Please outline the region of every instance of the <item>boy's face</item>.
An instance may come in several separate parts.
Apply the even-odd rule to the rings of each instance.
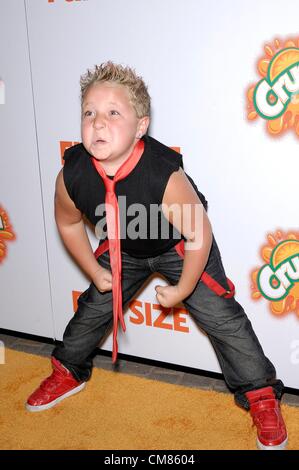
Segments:
[[[139,119],[133,106],[130,101],[129,93],[125,86],[106,82],[98,84],[91,85],[85,95],[82,107],[82,119],[81,124],[82,142],[87,151],[102,163],[105,169],[111,171],[115,170],[125,161],[132,151],[137,141],[138,137],[145,134],[149,123],[149,117]]]

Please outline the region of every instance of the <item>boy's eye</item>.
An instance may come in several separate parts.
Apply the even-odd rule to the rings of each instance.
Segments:
[[[111,110],[110,113],[112,115],[119,115],[119,112],[115,110]]]
[[[88,117],[92,115],[94,113],[92,111],[88,111],[88,110],[84,112],[83,115],[84,117]]]

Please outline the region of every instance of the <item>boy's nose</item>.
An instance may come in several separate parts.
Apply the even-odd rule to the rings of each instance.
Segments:
[[[99,116],[96,116],[93,122],[93,126],[97,129],[99,129],[105,127],[106,123],[105,125],[105,120]]]

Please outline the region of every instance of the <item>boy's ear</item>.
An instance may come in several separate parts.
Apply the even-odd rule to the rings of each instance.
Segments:
[[[149,126],[150,120],[149,116],[144,116],[146,117],[140,118],[138,126],[137,137],[140,138],[144,135],[145,135]]]

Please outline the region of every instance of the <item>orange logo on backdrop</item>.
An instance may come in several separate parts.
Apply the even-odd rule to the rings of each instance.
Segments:
[[[182,307],[165,308],[158,304],[154,304],[137,300],[132,300],[129,305],[129,321],[136,325],[140,325],[144,324],[147,326],[159,328],[181,332],[185,333],[189,333],[189,328],[187,324],[188,311]],[[78,291],[73,291],[72,293],[74,313],[76,312],[78,307],[78,298],[82,293]]]
[[[81,142],[71,141],[60,141],[59,143],[60,147],[60,150],[61,164],[64,165],[64,161],[63,159],[64,153],[66,150],[67,149]]]
[[[16,237],[14,233],[11,225],[9,221],[9,218],[5,210],[0,206],[0,263],[4,260],[7,255],[6,241],[13,241]]]
[[[247,95],[247,116],[248,120],[252,121],[260,117],[266,121],[266,130],[272,136],[278,136],[289,129],[293,129],[299,138],[299,38],[282,41],[275,39],[273,44],[264,46],[265,55],[257,61],[257,71],[261,78],[259,82],[248,88]]]
[[[295,312],[299,317],[299,233],[290,232],[286,234],[279,230],[274,234],[267,235],[268,243],[261,248],[261,256],[265,263],[261,268],[253,269],[251,276],[253,283],[251,287],[252,291],[252,298],[257,300],[263,297],[270,302],[270,309],[273,314],[278,315],[286,314],[290,312]]]
[[[60,141],[59,143],[60,147],[60,151],[61,163],[63,166],[64,162],[63,158],[65,150],[75,145],[80,143],[81,142],[71,141]],[[177,152],[180,153],[180,147],[169,147],[171,148]]]

